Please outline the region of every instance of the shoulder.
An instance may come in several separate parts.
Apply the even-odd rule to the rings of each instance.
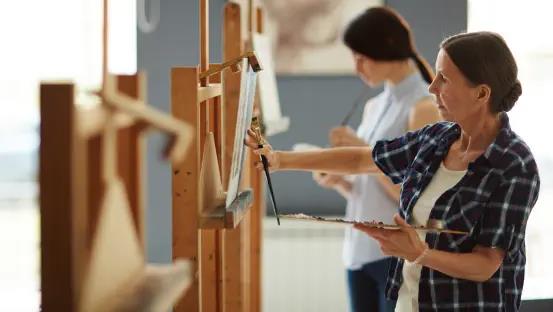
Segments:
[[[530,178],[535,176],[539,176],[538,169],[536,162],[530,148],[526,143],[519,135],[512,131],[507,133],[501,134],[502,138],[498,138],[498,142],[492,146],[490,153],[495,153],[499,154],[495,158],[495,166],[503,172],[504,179],[509,180],[521,177],[526,177]]]
[[[459,127],[458,125],[452,122],[444,121],[440,121],[430,124],[428,124],[420,129],[420,133],[419,135],[426,139],[441,139],[452,132],[452,131],[456,131]]]
[[[411,149],[411,147],[419,149],[422,148],[426,149],[427,148],[438,145],[442,140],[453,133],[459,126],[453,123],[441,121],[432,124],[428,124],[418,129],[410,131],[395,139],[386,141],[382,140],[376,143],[390,144],[391,148],[397,148],[405,150]]]
[[[420,77],[417,79],[412,81],[404,91],[401,96],[401,100],[405,105],[409,107],[418,106],[421,104],[434,104],[433,95],[429,91],[429,84]]]
[[[432,97],[427,95],[420,97],[414,101],[414,103],[411,108],[411,114],[420,114],[426,112],[437,112],[437,107]]]
[[[409,130],[412,130],[420,128],[428,124],[432,124],[441,120],[442,119],[437,108],[435,103],[432,97],[428,96],[424,96],[417,101],[411,108],[409,112],[408,127]]]

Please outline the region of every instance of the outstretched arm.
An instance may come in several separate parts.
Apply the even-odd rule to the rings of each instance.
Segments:
[[[296,152],[273,151],[271,146],[267,144],[260,149],[252,136],[252,132],[248,132],[248,136],[246,140],[246,145],[254,150],[254,153],[265,156],[269,162],[271,170],[319,171],[328,173],[339,174],[380,173],[379,169],[375,164],[372,157],[372,148],[367,146],[353,147],[345,147],[329,148],[317,150]]]

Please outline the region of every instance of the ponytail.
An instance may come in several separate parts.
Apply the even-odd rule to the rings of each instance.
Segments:
[[[413,52],[413,54],[412,58],[415,62],[418,69],[421,75],[426,82],[430,84],[433,81],[434,77],[434,73],[430,66],[417,52]]]

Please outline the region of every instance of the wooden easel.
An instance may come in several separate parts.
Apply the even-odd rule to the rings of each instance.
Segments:
[[[146,106],[144,102],[144,75],[112,76],[107,73],[107,1],[104,1],[104,40],[103,83],[99,99],[100,104],[91,109],[84,109],[75,102],[75,86],[71,83],[42,83],[40,92],[41,112],[40,179],[41,241],[41,311],[155,311],[170,308],[192,280],[190,263],[180,259],[173,264],[160,266],[146,265],[144,253],[143,180],[142,132],[149,127],[157,128],[171,136],[166,156],[175,163],[181,159],[187,147],[191,131],[189,126]]]
[[[198,279],[177,306],[175,311],[260,311],[260,279],[261,213],[263,204],[260,173],[253,169],[253,161],[251,157],[245,160],[243,186],[253,189],[242,192],[228,209],[221,208],[227,187],[232,159],[240,84],[240,74],[222,68],[229,64],[210,64],[208,52],[209,33],[208,28],[208,0],[200,0],[200,65],[192,67],[173,67],[171,75],[172,111],[175,117],[191,125],[195,129],[192,146],[181,164],[173,167],[173,258],[181,257],[195,259]],[[223,28],[223,60],[235,60],[246,56],[245,41],[244,19],[253,16],[251,12],[246,15],[242,13],[248,6],[228,2],[225,6]],[[204,73],[213,73],[209,77]]]
[[[246,170],[253,193],[253,201],[251,211],[246,217],[241,227],[223,236],[223,264],[234,269],[224,271],[223,300],[228,311],[261,311],[261,262],[262,240],[262,223],[265,212],[265,201],[263,173],[255,169],[254,163],[258,158],[250,152],[249,157],[249,165]],[[224,8],[223,37],[223,59],[231,58],[251,49],[252,45],[252,36],[254,32],[263,33],[263,11],[257,0],[234,0],[226,3]],[[237,97],[240,86],[238,76],[226,75],[224,89],[227,110],[232,112],[236,110]],[[225,115],[225,123],[233,126],[236,122],[236,114]],[[256,107],[259,111],[259,97],[256,97]],[[230,164],[231,159],[226,157],[226,161]]]

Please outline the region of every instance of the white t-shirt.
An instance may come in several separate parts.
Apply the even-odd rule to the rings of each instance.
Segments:
[[[447,169],[442,162],[439,168],[430,182],[419,198],[413,209],[413,225],[426,225],[433,207],[435,203],[440,196],[459,182],[465,174],[467,170],[461,171],[456,171]],[[418,303],[419,283],[422,266],[405,260],[402,271],[403,277],[403,282],[400,288],[395,310],[397,312],[419,312]],[[426,232],[418,231],[418,234],[421,240],[425,241]]]

